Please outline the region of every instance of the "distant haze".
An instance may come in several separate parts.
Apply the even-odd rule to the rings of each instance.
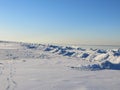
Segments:
[[[100,45],[120,45],[120,0],[0,0],[0,40],[11,41],[29,42],[46,43],[69,44],[79,44]]]

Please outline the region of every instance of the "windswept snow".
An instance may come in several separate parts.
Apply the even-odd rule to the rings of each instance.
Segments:
[[[0,42],[0,90],[119,90],[120,88],[120,78],[119,80],[120,72],[120,49],[85,49],[80,47],[68,46],[47,45],[40,44],[22,43],[10,42],[6,42],[2,41],[4,42]]]

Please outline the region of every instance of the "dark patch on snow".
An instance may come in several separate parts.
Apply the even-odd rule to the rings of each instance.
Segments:
[[[99,50],[98,48],[97,53],[106,53],[106,50],[100,49]]]
[[[86,58],[90,55],[87,53],[83,53],[81,57],[82,58]]]
[[[63,54],[62,55],[66,53],[66,50],[62,49],[60,49],[59,52],[59,54]]]
[[[116,56],[120,56],[120,49],[116,50],[118,51],[113,51],[115,57]]]
[[[95,51],[98,49],[89,48],[91,49],[89,50]]]
[[[116,70],[120,70],[120,63],[116,64],[112,63],[108,61],[106,61],[102,63],[101,66],[102,69],[109,69]]]
[[[56,49],[56,50],[51,53],[57,53],[59,50],[60,49]]]
[[[73,50],[75,48],[70,47],[66,47],[63,49],[68,50]]]
[[[22,44],[22,46],[24,46],[28,49],[35,49],[40,45],[34,44]]]
[[[54,48],[58,48],[60,46],[51,45],[48,47]]]
[[[49,48],[47,48],[43,51],[50,51],[54,49],[48,47]]]
[[[114,53],[114,56],[120,56],[120,53],[116,53],[118,52]]]
[[[87,50],[82,48],[77,48],[77,50],[83,51]]]
[[[66,52],[68,53],[64,54],[64,56],[71,56],[76,52]]]

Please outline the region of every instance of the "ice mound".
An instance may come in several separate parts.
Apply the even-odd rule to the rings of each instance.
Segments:
[[[34,44],[28,44],[25,43],[21,45],[27,48],[25,49],[43,50],[41,51],[49,52],[51,53],[60,55],[68,57],[73,57],[77,58],[81,60],[86,60],[91,62],[95,62],[96,61],[101,62],[106,61],[106,60],[117,64],[120,63],[120,49],[112,49],[108,50],[100,49],[91,49],[93,48],[88,49],[84,49],[79,47],[69,46],[64,46],[54,45],[50,45]]]
[[[23,43],[22,42],[21,46],[26,47],[28,49],[37,49],[38,45],[36,44]]]
[[[105,61],[101,63],[91,64],[90,64],[83,66],[85,65],[78,67],[73,67],[73,66],[70,68],[81,70],[89,70],[93,71],[98,70],[102,70],[106,69],[111,70],[120,70],[120,63],[116,64],[109,61]]]
[[[61,46],[49,45],[43,50],[50,52],[60,55],[65,56],[72,57],[76,57],[77,58],[86,60],[94,62],[95,61],[100,61],[98,62],[109,60],[107,61],[112,61],[116,62],[116,59],[119,64],[120,62],[120,60],[118,60],[120,56],[120,49],[112,50],[97,49],[83,49],[79,47],[74,47],[70,46],[72,47],[65,46]]]
[[[101,55],[97,55],[94,59],[96,61],[100,61],[105,60],[110,56],[107,54],[99,54]]]
[[[84,49],[76,46],[67,46],[51,45],[39,44],[29,43],[25,43],[7,42],[0,42],[1,50],[0,56],[2,60],[15,59],[13,60],[22,59],[32,59],[30,58],[39,59],[48,59],[54,56],[63,56],[62,58],[70,57],[72,60],[76,59],[78,60],[76,64],[73,63],[74,64],[72,68],[84,70],[101,70],[105,69],[120,70],[120,49],[105,49],[107,50],[101,49],[95,49],[89,48],[91,49]],[[84,64],[79,63],[79,61],[83,62]],[[78,63],[81,66],[77,66]],[[72,61],[70,62],[72,63]],[[89,63],[86,63],[87,62]]]
[[[100,49],[99,50],[98,48],[97,53],[106,53],[106,50]]]
[[[120,56],[120,49],[116,50],[117,51],[113,50],[114,57],[115,56]]]
[[[90,55],[87,53],[83,53],[81,57],[82,58],[86,58]]]

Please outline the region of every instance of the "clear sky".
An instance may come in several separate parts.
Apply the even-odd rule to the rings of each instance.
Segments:
[[[70,44],[97,44],[104,45],[108,44],[113,45],[120,45],[120,0],[0,0],[0,40],[13,41],[35,42],[44,43],[51,43]]]

